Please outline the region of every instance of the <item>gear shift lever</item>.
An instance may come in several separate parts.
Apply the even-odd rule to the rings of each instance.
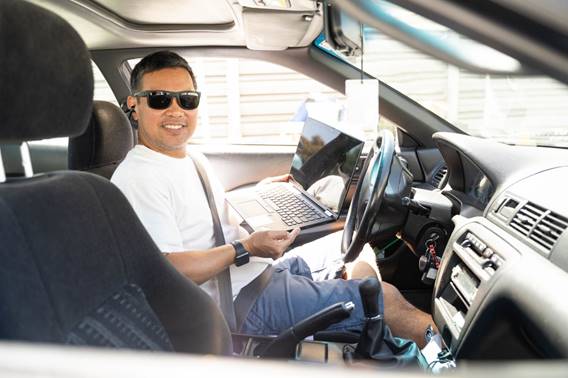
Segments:
[[[424,360],[416,344],[409,340],[400,339],[392,336],[390,330],[384,322],[384,318],[379,309],[379,300],[381,293],[381,286],[379,282],[376,278],[372,277],[362,281],[359,287],[359,290],[363,305],[366,322],[360,337],[359,342],[354,352],[343,355],[348,360],[354,359],[363,362],[365,362],[360,360],[368,360],[382,365],[391,367],[416,365],[423,366],[422,361]]]
[[[383,317],[379,310],[379,297],[381,293],[381,286],[377,278],[373,277],[369,277],[362,281],[359,286],[359,290],[363,305],[364,313],[366,318],[366,322],[361,335],[359,342],[355,351],[355,358],[370,358],[373,353],[377,348],[376,342],[381,343],[383,338],[382,336],[384,328]]]
[[[373,277],[369,277],[362,281],[359,286],[359,291],[362,301],[365,316],[368,320],[372,320],[379,315],[379,303],[378,301],[381,290],[381,286],[378,280]]]

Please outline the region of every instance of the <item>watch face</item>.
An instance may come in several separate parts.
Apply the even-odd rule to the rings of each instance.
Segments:
[[[249,253],[245,251],[244,252],[242,255],[237,256],[235,263],[237,267],[245,264],[249,262]]]
[[[235,264],[236,266],[240,266],[245,264],[249,262],[249,253],[240,242],[236,241],[232,243],[231,243],[235,249],[236,253],[235,260]]]

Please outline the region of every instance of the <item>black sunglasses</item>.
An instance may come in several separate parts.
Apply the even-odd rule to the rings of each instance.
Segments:
[[[176,92],[155,90],[157,91],[143,91],[132,94],[135,97],[147,97],[148,106],[153,109],[163,110],[168,108],[171,104],[174,97],[177,99],[177,102],[180,107],[186,110],[192,110],[198,107],[200,100],[200,92],[196,91],[186,91]]]

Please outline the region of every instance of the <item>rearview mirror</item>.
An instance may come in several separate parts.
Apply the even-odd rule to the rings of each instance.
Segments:
[[[347,56],[358,56],[362,54],[361,35],[361,23],[337,7],[324,2],[324,31],[325,39],[333,49]]]

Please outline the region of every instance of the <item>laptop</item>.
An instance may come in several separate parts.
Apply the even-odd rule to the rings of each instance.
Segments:
[[[252,229],[291,230],[295,228],[306,228],[333,221],[338,218],[357,166],[364,142],[321,122],[308,118],[305,122],[297,148],[293,158],[290,170],[291,179],[285,183],[272,183],[248,189],[239,190],[226,194],[229,203]]]

